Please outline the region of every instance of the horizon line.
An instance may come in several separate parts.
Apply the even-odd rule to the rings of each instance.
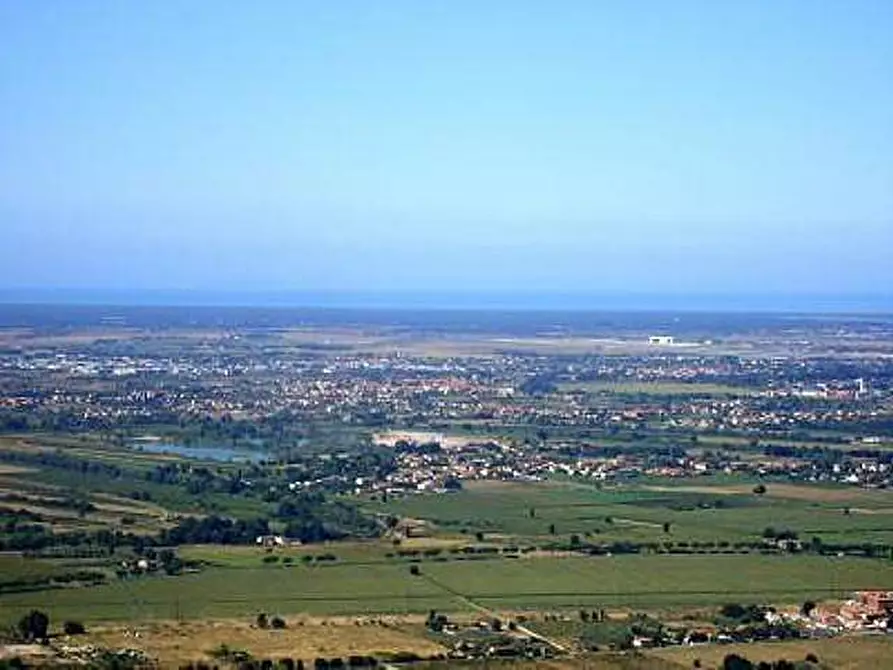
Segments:
[[[0,305],[8,306],[222,308],[372,310],[475,311],[489,310],[512,311],[587,311],[654,312],[667,311],[702,312],[832,314],[893,314],[893,295],[887,293],[753,292],[723,292],[587,291],[559,290],[523,291],[501,290],[476,291],[464,290],[263,289],[125,288],[23,288],[0,288]]]

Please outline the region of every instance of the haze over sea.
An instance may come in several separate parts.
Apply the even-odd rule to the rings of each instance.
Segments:
[[[698,294],[588,291],[551,292],[387,291],[248,291],[174,290],[100,290],[0,289],[0,307],[5,304],[124,306],[294,308],[452,310],[496,310],[613,311],[782,312],[803,313],[893,313],[893,295],[880,293],[868,294],[810,294],[756,293],[742,294],[702,293]]]

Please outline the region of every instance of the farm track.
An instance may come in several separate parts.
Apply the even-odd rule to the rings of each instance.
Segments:
[[[438,580],[428,575],[423,575],[427,582],[436,587],[448,593],[469,607],[486,615],[491,618],[498,618],[497,614],[492,610],[478,603],[468,596],[442,583]],[[530,637],[545,643],[563,653],[569,653],[569,649],[565,645],[532,630],[522,624],[518,623],[516,626],[516,630]]]

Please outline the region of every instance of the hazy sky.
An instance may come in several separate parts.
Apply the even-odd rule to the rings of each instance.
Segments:
[[[564,1],[478,0],[184,1],[7,0],[0,4],[0,287],[98,287],[143,288],[725,292],[892,292],[893,286],[893,3],[889,0]]]

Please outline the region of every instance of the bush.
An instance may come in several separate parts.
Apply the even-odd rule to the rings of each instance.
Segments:
[[[271,628],[280,630],[286,628],[286,623],[284,619],[278,616],[274,616],[269,620],[269,624]]]
[[[256,624],[258,628],[266,629],[269,625],[269,621],[266,613],[259,613],[256,618]]]
[[[66,621],[63,625],[63,630],[66,635],[81,635],[86,633],[85,626],[81,622],[73,621]]]
[[[28,641],[46,638],[49,625],[49,616],[40,610],[33,610],[19,620],[17,627],[21,637]]]
[[[729,654],[724,658],[722,668],[724,670],[752,670],[754,667],[753,663],[745,658],[735,654]]]

